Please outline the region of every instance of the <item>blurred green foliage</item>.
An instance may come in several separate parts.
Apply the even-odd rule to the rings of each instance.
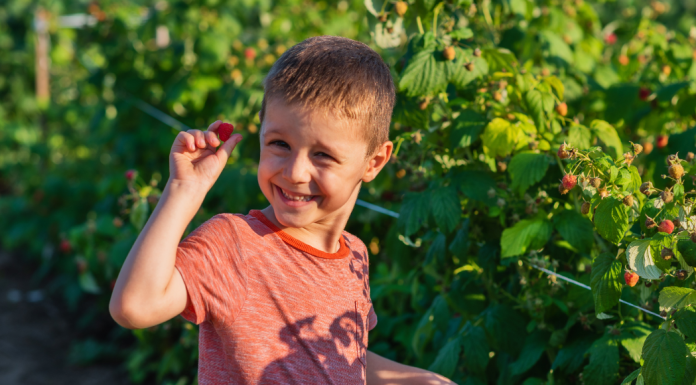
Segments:
[[[178,318],[156,327],[131,333],[114,325],[107,312],[112,282],[167,179],[168,153],[177,131],[137,107],[144,101],[192,128],[203,128],[216,119],[232,122],[245,138],[187,231],[219,212],[244,212],[267,204],[256,183],[258,114],[262,95],[261,81],[274,61],[287,48],[307,37],[329,33],[366,42],[380,52],[392,69],[399,91],[392,134],[399,151],[393,163],[373,182],[364,187],[361,198],[402,213],[401,221],[357,206],[347,228],[366,242],[371,252],[371,293],[380,322],[370,335],[370,350],[395,360],[441,372],[461,383],[575,383],[580,373],[594,377],[603,353],[619,347],[607,331],[621,328],[631,342],[659,323],[627,307],[615,308],[629,320],[596,319],[591,292],[560,286],[524,266],[501,240],[515,222],[546,225],[534,209],[565,209],[540,246],[546,246],[536,262],[560,267],[568,274],[589,285],[589,268],[603,245],[590,236],[573,240],[566,229],[588,230],[587,219],[574,217],[581,200],[555,193],[564,166],[552,157],[534,157],[536,168],[529,169],[519,153],[553,154],[564,140],[583,150],[598,142],[612,158],[621,157],[630,140],[657,147],[634,162],[644,178],[664,189],[665,155],[678,151],[683,156],[696,146],[695,6],[687,2],[471,0],[447,1],[411,0],[403,17],[396,15],[394,2],[370,1],[317,2],[298,0],[272,1],[41,1],[9,0],[0,7],[0,237],[4,248],[20,251],[37,269],[35,280],[47,282],[76,314],[76,325],[86,337],[74,345],[70,357],[77,364],[125,357],[133,381],[182,384],[196,381],[197,328]],[[35,47],[34,14],[41,7],[49,13],[51,101],[45,104],[35,100]],[[606,378],[624,376],[640,366],[640,354],[621,348],[621,360]],[[503,142],[490,128],[509,129],[504,121],[524,123],[524,141]],[[457,45],[457,59],[475,63],[472,71],[444,64],[440,52],[448,45]],[[97,22],[80,29],[61,27],[61,15],[88,14]],[[657,297],[657,283],[650,293],[624,289],[623,298],[644,305]],[[565,100],[569,117],[564,119],[553,108]],[[421,60],[432,64],[429,71],[408,66]],[[656,145],[657,135],[670,137],[666,148]],[[124,175],[129,170],[138,170],[131,182]],[[520,183],[519,174],[536,174]],[[551,202],[539,204],[543,191]],[[599,118],[609,124],[589,124]]]

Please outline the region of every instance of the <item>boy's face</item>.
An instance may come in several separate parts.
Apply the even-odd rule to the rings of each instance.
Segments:
[[[300,107],[286,104],[280,100],[271,99],[267,105],[260,134],[261,150],[258,177],[261,190],[272,206],[277,222],[286,227],[302,228],[311,224],[349,216],[362,181],[368,182],[374,178],[390,157],[392,146],[391,142],[384,143],[374,156],[366,158],[367,145],[360,127],[354,122],[319,113],[314,114]]]

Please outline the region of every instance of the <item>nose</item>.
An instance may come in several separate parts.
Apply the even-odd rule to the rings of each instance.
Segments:
[[[292,157],[288,158],[283,171],[283,178],[293,184],[309,183],[311,180],[311,170],[312,164],[306,155],[301,153],[295,153]]]

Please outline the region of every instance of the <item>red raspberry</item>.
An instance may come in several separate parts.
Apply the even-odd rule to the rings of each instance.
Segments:
[[[222,123],[218,128],[219,139],[224,142],[226,142],[230,137],[234,129],[234,125],[227,123]]]
[[[609,33],[611,34],[606,35],[604,39],[606,44],[612,45],[616,43],[617,41],[617,36],[613,33]]]
[[[624,277],[625,281],[628,286],[633,287],[638,283],[639,277],[635,272],[627,271],[626,271],[624,275]]]
[[[256,56],[256,52],[254,48],[249,47],[244,50],[244,55],[246,59],[253,60]]]
[[[663,148],[667,146],[668,142],[668,136],[666,135],[658,135],[657,138],[657,142],[656,144],[658,148]]]
[[[130,181],[134,179],[137,172],[137,171],[132,169],[125,172],[125,178],[129,181]]]
[[[673,232],[675,226],[671,220],[665,220],[660,223],[658,227],[658,231],[670,234]]]
[[[71,249],[72,251],[72,246],[70,242],[66,239],[63,239],[60,244],[60,250],[64,253],[70,253]]]
[[[570,190],[576,186],[577,182],[577,176],[569,174],[567,174],[563,177],[562,182],[563,188],[567,190]]]
[[[641,87],[639,91],[639,96],[640,100],[645,101],[650,96],[651,92],[651,91],[649,88]]]

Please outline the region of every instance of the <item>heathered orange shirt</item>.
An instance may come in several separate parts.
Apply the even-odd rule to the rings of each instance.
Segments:
[[[275,226],[260,211],[252,210],[248,215],[218,214],[195,230],[179,244],[175,265],[184,280],[188,295],[187,308],[181,313],[185,319],[200,325],[199,344],[199,385],[235,384],[365,384],[367,332],[376,325],[377,319],[370,298],[368,275],[368,256],[365,245],[357,238],[346,232],[340,237],[340,250],[333,254],[322,252],[292,237]]]

